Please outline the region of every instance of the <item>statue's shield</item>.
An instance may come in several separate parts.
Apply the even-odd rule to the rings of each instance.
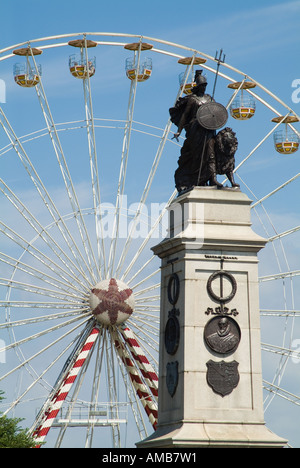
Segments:
[[[224,126],[228,119],[228,113],[226,108],[222,104],[218,103],[212,101],[202,105],[199,108],[196,116],[198,121],[201,126],[208,130],[216,130]]]
[[[171,397],[173,397],[176,391],[176,390],[178,383],[178,361],[174,362],[167,363],[167,369],[166,382],[167,388]]]
[[[215,392],[223,397],[230,394],[237,386],[239,382],[238,364],[236,361],[228,362],[223,361],[219,362],[215,362],[211,360],[207,362],[207,380],[208,384]]]

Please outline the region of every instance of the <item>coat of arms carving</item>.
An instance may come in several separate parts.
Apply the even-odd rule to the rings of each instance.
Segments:
[[[211,360],[206,363],[207,367],[207,381],[208,385],[212,388],[214,392],[222,396],[223,397],[230,394],[237,386],[239,382],[239,376],[238,367],[239,363],[235,361],[229,362],[222,361],[216,362]]]

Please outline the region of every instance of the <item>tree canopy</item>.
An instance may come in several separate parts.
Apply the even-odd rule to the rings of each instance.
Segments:
[[[36,444],[33,438],[28,434],[28,430],[20,427],[19,425],[22,420],[21,418],[8,418],[7,416],[0,414],[0,448],[33,448]],[[0,392],[0,402],[4,399],[2,390]]]

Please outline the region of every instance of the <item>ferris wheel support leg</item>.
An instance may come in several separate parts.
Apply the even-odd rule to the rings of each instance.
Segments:
[[[45,419],[41,425],[37,428],[33,434],[33,436],[37,443],[37,448],[40,448],[41,444],[44,440],[49,431],[71,388],[77,377],[97,338],[100,331],[98,327],[94,327],[84,343],[80,352],[75,362],[60,388],[50,403],[44,414]]]
[[[137,363],[152,393],[157,401],[158,395],[158,377],[153,367],[150,363],[142,349],[139,344],[132,330],[128,326],[124,326],[120,330],[125,340],[128,345],[130,350],[133,357]]]
[[[125,344],[121,343],[116,333],[114,337],[115,341],[115,346],[118,353],[128,372],[133,385],[139,397],[146,412],[150,422],[156,431],[158,413],[157,404],[158,403],[154,402],[149,392],[147,387],[141,378],[137,368],[133,362],[127,349],[126,348]]]

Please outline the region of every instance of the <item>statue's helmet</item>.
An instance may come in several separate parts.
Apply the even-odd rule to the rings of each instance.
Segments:
[[[197,86],[200,85],[207,85],[207,80],[205,75],[202,75],[203,70],[196,70],[194,80]]]

